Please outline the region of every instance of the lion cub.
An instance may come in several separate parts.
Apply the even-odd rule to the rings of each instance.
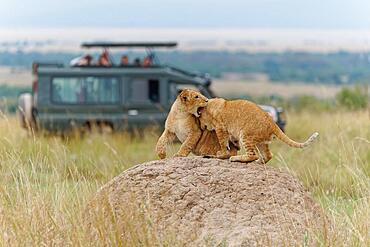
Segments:
[[[299,143],[292,140],[286,135],[280,129],[273,120],[271,116],[255,104],[246,100],[227,100],[220,98],[215,98],[208,101],[207,107],[201,108],[200,121],[202,129],[215,130],[222,150],[217,155],[218,158],[226,158],[230,157],[230,161],[249,162],[259,159],[259,152],[262,156],[262,161],[266,164],[272,157],[270,150],[268,145],[274,135],[282,141],[292,147],[301,148],[308,146],[318,135],[316,131],[305,143]],[[229,141],[230,135],[241,143],[246,151],[245,155],[230,156],[229,149]]]
[[[174,156],[187,156],[191,151],[196,155],[214,155],[221,149],[215,131],[202,131],[200,128],[199,119],[196,118],[200,116],[200,110],[207,105],[208,99],[198,92],[190,89],[184,89],[177,97],[177,98],[172,106],[165,123],[165,129],[158,141],[156,147],[156,151],[159,157],[162,159],[166,157],[166,148],[168,143],[173,141],[177,137],[182,144],[179,150]],[[231,148],[230,153],[236,156],[238,149],[238,142],[234,140],[230,145]]]

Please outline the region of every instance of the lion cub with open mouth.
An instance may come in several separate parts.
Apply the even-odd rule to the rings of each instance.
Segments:
[[[272,157],[270,150],[268,145],[274,135],[279,139],[292,147],[301,148],[308,146],[319,135],[316,131],[305,143],[299,143],[292,140],[286,135],[282,131],[275,123],[270,115],[264,111],[257,105],[252,102],[245,100],[226,100],[221,98],[209,99],[206,108],[200,108],[201,112],[200,117],[201,129],[215,130],[221,148],[216,157],[221,158],[230,158],[230,161],[249,162],[259,159],[259,154],[262,154],[262,162],[267,163]],[[229,142],[230,136],[240,142],[246,150],[246,154],[242,155],[237,155],[231,156],[229,150]]]
[[[198,117],[200,116],[200,111],[208,104],[208,99],[197,91],[189,89],[184,89],[177,97],[177,98],[173,104],[166,120],[165,129],[158,141],[156,147],[157,155],[162,159],[166,157],[166,148],[168,143],[173,141],[177,137],[182,144],[179,150],[174,156],[187,156],[191,151],[196,155],[216,155],[217,152],[221,150],[215,131],[201,130]],[[230,152],[232,155],[236,155],[239,148],[237,140],[236,142],[230,143]]]

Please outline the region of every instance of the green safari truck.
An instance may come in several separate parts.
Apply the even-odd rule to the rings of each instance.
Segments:
[[[154,125],[163,126],[168,112],[179,91],[184,88],[195,88],[208,97],[214,96],[210,88],[211,80],[209,76],[190,72],[168,65],[161,64],[153,51],[156,47],[175,47],[177,42],[151,42],[137,43],[83,43],[82,47],[89,48],[98,47],[104,49],[104,53],[95,64],[90,55],[77,58],[68,66],[57,63],[34,63],[33,68],[34,80],[31,94],[22,94],[19,98],[19,113],[21,125],[29,129],[60,133],[68,132],[73,129],[88,128],[95,126],[108,128],[114,131],[129,130]],[[121,63],[115,64],[109,56],[108,50],[116,47],[123,48],[127,47],[146,48],[147,54],[142,64],[138,58],[129,62],[126,56]],[[279,110],[271,106],[267,106],[278,124],[283,130],[285,123],[281,118]]]

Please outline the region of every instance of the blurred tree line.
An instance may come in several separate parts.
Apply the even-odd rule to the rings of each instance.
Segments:
[[[202,73],[209,73],[215,77],[220,77],[224,72],[247,73],[262,73],[267,74],[271,81],[301,81],[309,83],[328,83],[341,85],[361,82],[370,83],[370,53],[357,53],[345,52],[323,53],[296,52],[266,53],[250,53],[242,51],[238,52],[220,51],[170,51],[168,52],[158,52],[158,57],[162,63],[178,66],[181,68]],[[81,55],[76,53],[34,52],[0,52],[0,65],[13,66],[21,66],[30,68],[33,61],[50,61],[54,62],[59,61],[66,64],[74,57]],[[125,53],[129,55],[131,63],[137,57],[144,58],[144,53],[137,53],[130,51]],[[122,53],[114,52],[112,57],[117,64]],[[96,59],[99,53],[93,53]]]
[[[312,96],[302,96],[289,99],[285,99],[278,96],[264,97],[253,97],[249,95],[241,95],[237,97],[249,99],[262,104],[270,104],[283,107],[287,109],[302,110],[326,111],[341,108],[352,110],[362,109],[367,107],[369,103],[370,65],[370,53],[351,53],[347,52],[323,53],[290,52],[276,53],[258,53],[215,51],[193,51],[189,52],[177,51],[170,52],[159,52],[158,56],[162,63],[175,65],[188,70],[209,73],[213,76],[221,76],[224,72],[247,73],[266,73],[272,81],[303,81],[309,83],[330,83],[346,86],[332,99],[319,99]],[[62,62],[68,64],[70,59],[81,54],[74,53],[32,52],[26,53],[20,52],[0,52],[0,66],[19,66],[31,69],[32,62],[37,61]],[[20,93],[30,91],[30,87],[21,87],[0,85],[0,111],[16,112],[17,97]],[[127,52],[131,61],[137,57],[143,58],[146,54],[142,53]],[[111,57],[118,62],[122,53],[114,52]],[[98,57],[99,53],[93,53],[94,58]]]

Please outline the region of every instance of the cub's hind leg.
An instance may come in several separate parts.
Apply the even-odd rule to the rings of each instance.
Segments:
[[[265,165],[269,160],[271,160],[273,155],[272,154],[267,143],[260,143],[256,145],[258,146],[257,147],[259,152],[262,156],[262,160]]]
[[[158,140],[156,146],[156,152],[158,156],[162,159],[166,158],[166,151],[167,145],[175,139],[176,135],[166,129],[165,130]]]
[[[215,129],[216,134],[220,145],[220,149],[221,150],[217,151],[216,157],[220,159],[226,159],[230,158],[230,151],[229,138],[229,134],[225,129],[227,128],[225,128],[220,127]]]
[[[230,157],[230,161],[235,162],[245,162],[245,163],[254,161],[258,159],[258,153],[256,148],[256,144],[253,138],[243,137],[242,140],[242,144],[244,147],[246,151],[246,154],[242,155],[232,156]]]

